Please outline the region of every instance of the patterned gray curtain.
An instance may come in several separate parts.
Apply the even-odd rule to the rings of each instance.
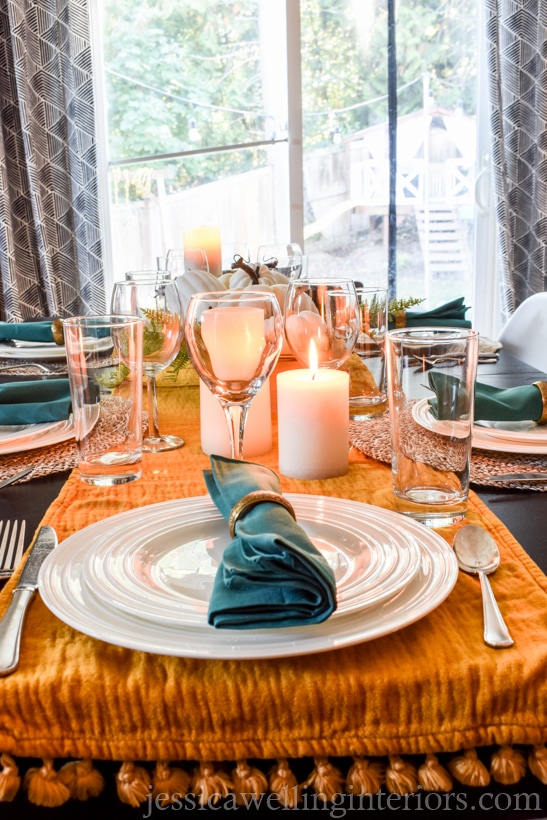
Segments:
[[[65,316],[105,311],[105,295],[98,194],[91,54],[87,0],[0,0],[0,318],[14,321],[42,316]]]
[[[507,317],[531,294],[547,290],[547,61],[547,0],[485,0],[486,13],[493,148],[492,152],[499,231],[499,258],[502,289],[502,310]]]

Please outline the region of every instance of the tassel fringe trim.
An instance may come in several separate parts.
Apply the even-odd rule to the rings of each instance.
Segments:
[[[479,757],[475,748],[467,749],[449,759],[446,768],[435,754],[427,754],[419,767],[407,757],[391,754],[386,761],[356,756],[349,763],[345,760],[346,772],[327,757],[314,757],[312,771],[303,782],[299,782],[286,758],[281,757],[265,772],[245,759],[237,760],[231,772],[211,761],[199,761],[190,772],[170,761],[158,760],[153,769],[130,761],[123,762],[115,776],[117,793],[121,802],[136,808],[151,800],[161,809],[180,804],[188,795],[194,806],[213,807],[228,799],[235,807],[257,805],[263,796],[270,795],[281,808],[294,809],[312,792],[316,802],[329,803],[342,796],[372,796],[384,789],[388,793],[403,796],[423,792],[451,792],[455,781],[465,786],[484,788],[493,780],[502,785],[515,785],[529,772],[547,786],[547,746],[538,744],[529,750],[527,756],[520,750],[506,744],[492,753],[488,767]],[[84,801],[100,795],[105,785],[105,779],[98,766],[88,759],[69,761],[56,771],[53,759],[44,757],[41,766],[29,768],[22,777],[14,757],[0,753],[0,802],[12,802],[21,789],[26,791],[29,801],[35,805],[54,808],[62,805],[70,799]]]

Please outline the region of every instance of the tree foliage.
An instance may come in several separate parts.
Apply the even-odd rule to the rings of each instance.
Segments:
[[[110,161],[191,152],[197,148],[242,144],[267,139],[272,130],[271,118],[264,109],[261,64],[264,48],[261,38],[260,0],[211,0],[104,0],[104,57],[108,111]],[[301,0],[303,114],[306,151],[330,145],[336,129],[344,136],[386,119],[387,65],[387,0]],[[450,108],[459,103],[473,111],[477,0],[399,0],[397,7],[397,77],[400,115],[423,107],[423,75],[428,72],[436,103]],[[257,148],[185,156],[183,162],[172,159],[154,163],[155,178],[160,172],[167,187],[187,187],[250,169],[264,161],[264,150]],[[140,196],[154,180],[140,168],[138,172],[118,172],[120,197]],[[280,64],[279,83],[284,81]]]

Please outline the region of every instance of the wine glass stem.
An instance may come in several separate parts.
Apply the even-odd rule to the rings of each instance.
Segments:
[[[158,409],[157,401],[156,380],[155,375],[146,375],[149,422],[149,438],[160,438],[159,430]]]
[[[233,459],[243,460],[243,439],[246,421],[249,407],[249,403],[235,403],[233,404],[227,403],[224,408],[228,423],[232,456]]]

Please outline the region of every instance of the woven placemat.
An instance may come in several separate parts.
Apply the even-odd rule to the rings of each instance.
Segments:
[[[23,483],[39,477],[69,470],[77,466],[77,449],[74,437],[65,441],[11,455],[0,456],[0,480],[5,479],[25,468],[32,467],[32,472],[27,475],[16,483]],[[125,425],[126,401],[110,396],[101,400],[102,408],[99,422],[103,439],[108,440],[113,444],[120,439],[120,428]],[[148,414],[143,412],[143,432],[148,429]]]
[[[473,449],[470,470],[470,479],[473,484],[494,488],[506,488],[528,490],[539,492],[547,492],[547,485],[488,481],[492,475],[528,471],[545,471],[547,478],[547,466],[545,457],[540,455],[503,453]],[[350,441],[352,445],[368,456],[386,463],[391,464],[391,442],[389,413],[364,421],[350,423]]]
[[[58,362],[49,362],[43,365],[25,360],[9,361],[0,357],[0,376],[25,376],[44,377],[55,375],[65,375],[68,373],[66,360]]]

